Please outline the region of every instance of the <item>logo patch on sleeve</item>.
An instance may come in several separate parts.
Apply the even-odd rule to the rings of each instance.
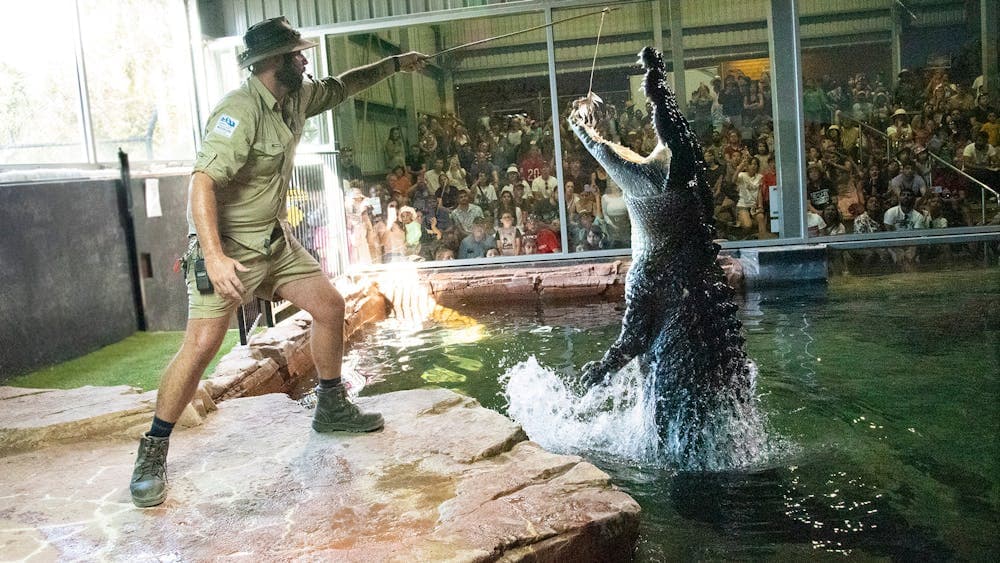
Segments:
[[[240,121],[228,115],[224,114],[219,117],[216,125],[212,131],[228,138],[231,138]]]

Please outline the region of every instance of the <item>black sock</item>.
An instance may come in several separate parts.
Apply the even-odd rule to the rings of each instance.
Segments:
[[[151,428],[148,434],[149,436],[166,438],[169,437],[175,424],[171,423],[162,420],[155,416],[154,416]]]
[[[337,387],[341,385],[341,379],[340,377],[333,379],[319,379],[319,387],[322,389],[331,389]]]

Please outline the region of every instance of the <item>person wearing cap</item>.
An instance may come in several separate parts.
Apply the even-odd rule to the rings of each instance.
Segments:
[[[913,131],[909,123],[906,110],[902,108],[898,108],[892,113],[891,118],[892,124],[886,130],[886,134],[893,146],[899,147],[913,142]]]
[[[144,508],[162,503],[166,495],[166,459],[171,429],[195,394],[203,372],[220,347],[239,303],[251,296],[286,299],[312,315],[311,341],[319,381],[318,404],[312,426],[317,431],[375,431],[383,426],[381,414],[363,413],[348,401],[340,378],[343,348],[344,301],[323,273],[317,261],[291,236],[286,219],[286,199],[293,168],[293,158],[307,118],[323,112],[401,70],[416,71],[423,67],[426,56],[415,52],[399,54],[327,79],[304,77],[307,61],[302,51],[318,45],[302,38],[283,16],[253,24],[242,37],[246,48],[237,61],[252,74],[239,88],[225,95],[210,115],[192,173],[189,191],[189,232],[193,240],[186,267],[189,301],[189,318],[182,346],[163,372],[152,427],[142,438],[130,485],[133,503]]]
[[[506,170],[506,180],[500,191],[508,187],[510,187],[515,198],[515,202],[521,206],[524,202],[520,200],[517,187],[520,187],[520,195],[521,197],[530,192],[530,186],[520,177],[520,173],[516,165],[511,164]]]

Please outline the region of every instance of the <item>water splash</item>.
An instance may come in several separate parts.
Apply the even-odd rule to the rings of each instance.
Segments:
[[[693,422],[685,409],[657,414],[657,410],[664,402],[655,392],[656,382],[641,370],[635,361],[610,375],[608,383],[582,390],[566,375],[544,366],[532,356],[507,370],[501,377],[509,415],[522,426],[529,437],[547,449],[559,453],[585,453],[641,465],[660,465],[680,470],[719,471],[759,467],[769,459],[771,450],[765,429],[765,418],[756,399],[748,401],[727,397],[697,425],[700,429],[692,433]],[[675,396],[672,404],[684,404],[685,397]],[[751,365],[752,378],[756,379],[756,367]]]

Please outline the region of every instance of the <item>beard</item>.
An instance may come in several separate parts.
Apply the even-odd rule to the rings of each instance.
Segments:
[[[293,61],[296,53],[289,53],[284,56],[282,65],[277,71],[275,76],[279,83],[286,87],[291,92],[295,92],[301,88],[303,81],[303,74],[296,69]]]

